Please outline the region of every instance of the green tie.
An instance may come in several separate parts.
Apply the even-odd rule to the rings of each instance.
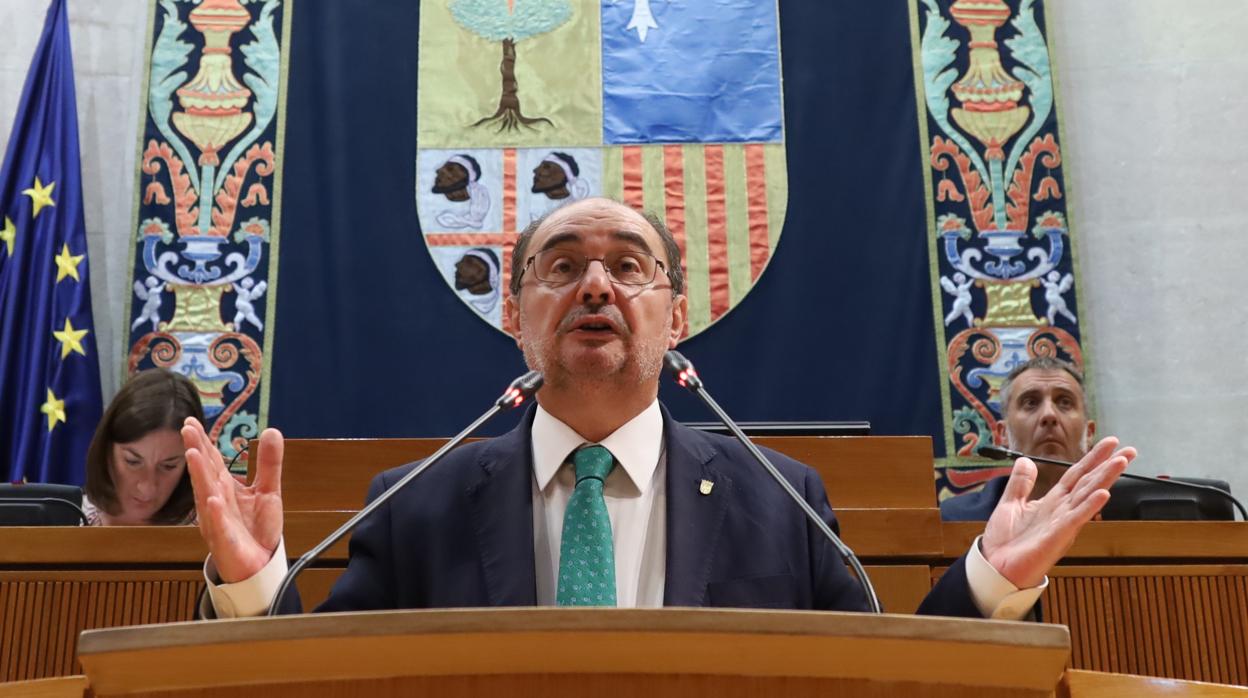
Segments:
[[[605,447],[594,445],[578,450],[573,454],[576,476],[575,488],[569,500],[563,523],[560,555],[557,606],[615,606],[617,602],[613,545],[611,525],[603,495],[604,482],[614,465],[614,457]]]

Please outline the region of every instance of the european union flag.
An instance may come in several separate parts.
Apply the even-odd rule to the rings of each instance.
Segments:
[[[101,413],[100,374],[93,327],[80,173],[79,147],[70,41],[65,0],[53,0],[28,74],[0,174],[0,466],[7,480],[83,484],[85,452]]]

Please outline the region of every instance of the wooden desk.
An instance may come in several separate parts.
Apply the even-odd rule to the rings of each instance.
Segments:
[[[1230,683],[1248,683],[1248,523],[1191,523],[1099,522],[1088,525],[1068,557],[1054,572],[1044,598],[1047,619],[1071,627],[1074,668]],[[81,673],[73,655],[77,633],[83,629],[191,619],[206,550],[194,527],[25,529],[0,527],[0,681]],[[843,537],[861,555],[887,611],[912,612],[945,566],[967,550],[983,524],[939,524],[932,478],[930,441],[924,437],[765,438],[762,443],[810,463],[821,473],[841,522]],[[296,557],[337,527],[363,500],[368,481],[381,469],[413,460],[436,449],[440,440],[289,440],[284,471],[287,553]],[[322,600],[346,563],[347,545],[341,542],[299,580],[299,590],[308,608]]]
[[[767,437],[756,439],[758,445],[780,451],[815,468],[824,481],[834,509],[937,509],[932,478],[932,450],[930,437]],[[378,472],[427,457],[443,444],[446,439],[286,439],[283,469],[283,502],[288,511],[356,510],[363,504],[369,482]],[[250,475],[254,475],[257,443],[253,440],[248,459]]]
[[[1115,522],[1089,523],[1060,565],[1050,575],[1050,584],[1042,598],[1046,621],[1069,626],[1072,637],[1072,668],[1231,684],[1248,684],[1248,522]],[[950,523],[942,525],[946,561],[958,557],[984,528],[980,523]]]
[[[88,688],[88,682],[85,676],[78,675],[16,682],[0,683],[0,698],[83,698]]]
[[[79,632],[86,629],[192,620],[202,586],[202,567],[207,551],[196,527],[0,527],[0,682],[82,673],[74,655]],[[348,516],[340,511],[325,514],[292,512],[286,516],[287,551],[293,556],[301,555]],[[344,542],[328,550],[323,567],[307,570],[297,584],[309,607],[323,599],[346,563],[347,547]]]
[[[1102,673],[1079,670],[1069,670],[1064,673],[1055,698],[1138,698],[1142,696],[1165,696],[1169,698],[1248,698],[1248,688],[1199,682],[1165,679],[1147,676]]]
[[[757,439],[759,445],[780,451],[814,467],[823,479],[831,502],[840,519],[846,540],[863,559],[938,556],[942,549],[938,510],[933,489],[931,441],[929,437],[770,437]],[[287,511],[355,511],[363,504],[369,482],[378,472],[426,457],[442,445],[445,439],[288,439],[285,445],[283,472],[283,502]],[[247,461],[254,477],[255,441]]]
[[[1248,563],[1248,525],[1243,522],[1219,522],[1099,521],[1090,523],[1080,534],[1063,562],[1085,564],[1110,561],[1115,563],[1146,564],[1151,562],[1216,563]],[[960,556],[983,530],[984,523],[942,523],[942,537],[945,559],[952,559]]]

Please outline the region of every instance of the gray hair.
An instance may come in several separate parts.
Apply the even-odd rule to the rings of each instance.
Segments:
[[[607,197],[596,197],[618,204],[636,212],[644,218],[660,237],[666,258],[663,264],[666,274],[672,286],[672,296],[678,296],[684,293],[684,279],[681,252],[673,234],[660,217],[649,211],[635,209],[620,201]],[[526,256],[528,246],[533,236],[551,214],[564,207],[560,206],[534,220],[520,232],[511,257],[511,273],[509,290],[512,296],[519,297],[521,286],[521,275],[527,261]],[[571,200],[564,206],[577,203]]]
[[[1075,380],[1086,405],[1086,398],[1084,394],[1084,378],[1081,372],[1071,363],[1051,356],[1037,356],[1013,368],[1006,377],[1002,383],[998,393],[1001,414],[1004,418],[1008,411],[1010,394],[1015,380],[1026,371],[1033,370],[1045,372],[1065,371]]]

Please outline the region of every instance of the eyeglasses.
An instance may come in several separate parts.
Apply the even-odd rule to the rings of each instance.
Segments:
[[[538,280],[554,286],[560,286],[574,283],[581,279],[592,261],[601,262],[611,280],[622,285],[641,286],[653,283],[660,268],[667,272],[664,264],[649,253],[633,250],[622,250],[611,252],[600,258],[589,258],[580,252],[558,248],[551,248],[540,252],[528,258],[520,277],[531,267]]]

